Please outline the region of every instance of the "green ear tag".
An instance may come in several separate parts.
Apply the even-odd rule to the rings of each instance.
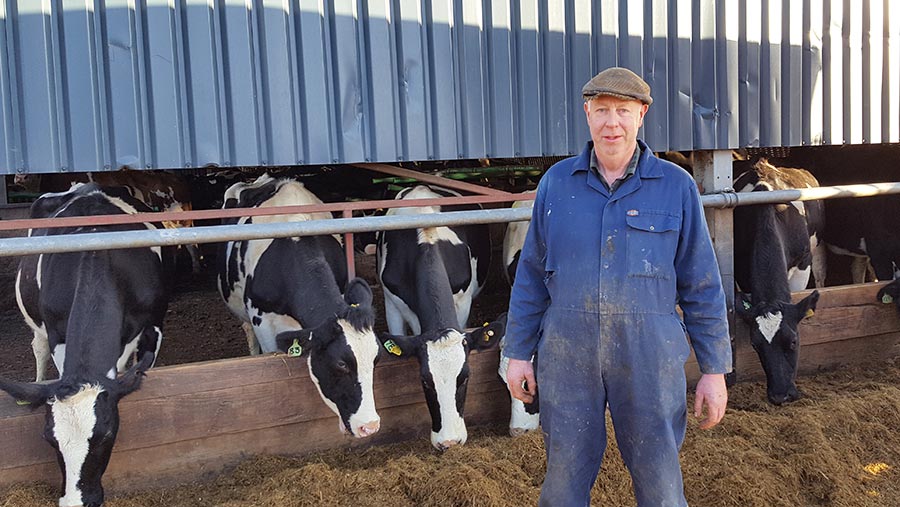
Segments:
[[[299,343],[299,339],[294,339],[292,345],[288,348],[287,353],[290,357],[298,357],[302,355],[302,348]]]
[[[745,301],[743,301],[743,306],[745,310],[749,310],[753,307],[752,306],[749,302]]]
[[[384,342],[384,346],[387,351],[392,354],[399,356],[403,353],[401,349],[393,340],[388,340]]]
[[[16,404],[20,406],[26,406],[32,404],[28,401],[24,400],[15,400]]]
[[[886,293],[884,293],[881,299],[882,303],[887,304],[893,302],[893,297]]]

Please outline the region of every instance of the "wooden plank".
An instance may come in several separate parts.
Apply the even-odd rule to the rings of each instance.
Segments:
[[[339,434],[335,416],[300,424],[292,424],[238,433],[217,435],[193,440],[186,440],[149,448],[121,450],[117,444],[104,477],[104,485],[108,492],[133,490],[138,483],[144,488],[183,483],[215,474],[245,458],[258,454],[302,455],[333,448],[361,448],[416,438],[422,439],[424,449],[430,448],[430,418],[427,408],[423,403],[380,410],[384,429],[368,439],[357,439]],[[471,426],[503,420],[509,413],[508,397],[498,392],[484,392],[467,400],[466,421]],[[0,485],[43,479],[55,485],[59,478],[59,472],[55,461],[6,469],[0,475]]]
[[[872,283],[856,284],[822,288],[818,290],[820,294],[820,298],[817,304],[817,308],[825,308],[864,305],[876,302],[876,296],[878,291],[890,282],[876,282]],[[792,293],[792,301],[796,303],[811,293],[813,289],[809,289]]]
[[[862,364],[873,361],[882,360],[900,355],[900,333],[894,332],[879,335],[867,336],[838,341],[824,342],[809,346],[801,345],[801,349],[798,369],[801,374],[810,374],[824,369],[828,369],[844,365]],[[745,348],[740,348],[737,357],[739,367],[737,371],[739,381],[750,381],[765,380],[765,375],[757,355],[749,345]]]
[[[300,443],[290,443],[283,452],[299,454],[341,444],[346,438],[339,433],[337,417],[322,402],[303,361],[279,354],[153,369],[141,389],[120,403],[121,427],[112,457],[139,453],[141,467],[159,467],[162,472],[178,469],[181,457],[169,458],[159,449],[177,449],[188,457],[208,453],[213,461],[209,466],[221,466],[249,453],[272,452],[276,447],[275,435],[314,434]],[[55,481],[58,472],[53,451],[40,436],[44,418],[44,409],[34,410],[7,402],[0,409],[0,432],[17,437],[0,439],[0,485],[29,479]],[[414,359],[398,360],[390,358],[376,366],[375,395],[383,429],[373,443],[392,435],[414,435],[423,426],[427,435],[430,418],[421,388],[418,364]],[[474,423],[508,418],[508,395],[496,372],[499,352],[495,349],[470,354],[470,374],[465,420]],[[222,451],[198,449],[211,439],[221,443]],[[107,476],[116,474],[111,464]],[[261,442],[253,435],[263,435]],[[166,461],[155,465],[154,459]]]

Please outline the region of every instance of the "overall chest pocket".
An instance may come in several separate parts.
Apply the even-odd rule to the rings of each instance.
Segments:
[[[674,277],[674,260],[677,248],[681,222],[681,217],[665,211],[645,210],[640,210],[638,215],[626,216],[627,232],[627,276],[668,279]]]

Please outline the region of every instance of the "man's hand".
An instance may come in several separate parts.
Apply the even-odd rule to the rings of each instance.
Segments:
[[[725,414],[727,403],[727,391],[724,374],[703,374],[697,385],[694,410],[694,416],[698,418],[702,416],[704,404],[706,407],[706,417],[700,421],[699,429],[710,429],[719,423]]]
[[[507,370],[507,381],[509,389],[513,397],[525,403],[531,403],[537,391],[537,385],[535,379],[533,365],[530,360],[522,360],[510,358]],[[527,385],[527,390],[523,388],[523,380]]]

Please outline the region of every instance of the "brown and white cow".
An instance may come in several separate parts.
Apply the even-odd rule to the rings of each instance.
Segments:
[[[151,171],[121,170],[119,171],[76,173],[56,173],[36,175],[16,175],[16,181],[21,184],[29,185],[42,193],[54,193],[65,192],[78,183],[96,183],[104,187],[124,187],[137,199],[144,203],[152,211],[189,211],[193,210],[190,186],[186,179],[179,175],[164,171]],[[200,272],[202,261],[202,256],[198,245],[184,245],[191,259],[192,272],[196,274]],[[193,220],[181,220],[162,223],[167,228],[189,227],[193,225]]]
[[[736,305],[737,312],[752,329],[751,342],[760,359],[767,378],[767,397],[771,403],[778,405],[798,399],[800,395],[794,381],[797,369],[800,344],[798,330],[799,322],[814,311],[819,295],[816,290],[797,304],[791,303],[791,292],[806,289],[812,269],[818,286],[824,281],[824,244],[820,242],[825,220],[821,200],[786,204],[767,204],[737,207],[734,212],[735,280],[742,294]],[[735,188],[743,192],[767,191],[818,186],[817,180],[806,170],[776,167],[761,159],[748,171],[740,175],[735,182]]]

